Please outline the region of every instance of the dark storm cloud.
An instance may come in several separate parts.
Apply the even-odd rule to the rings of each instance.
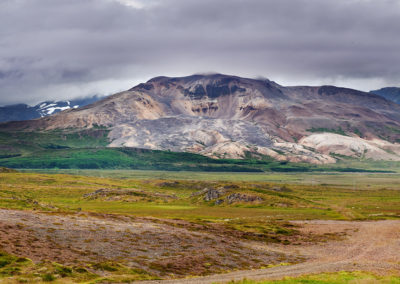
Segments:
[[[366,90],[386,85],[400,85],[400,39],[398,32],[400,25],[400,2],[396,0],[241,0],[31,0],[1,0],[0,5],[0,104],[19,102],[33,103],[47,98],[61,99],[97,93],[110,93],[126,89],[139,82],[160,75],[172,76],[211,71],[247,76],[264,76],[285,84],[328,83],[351,86]]]

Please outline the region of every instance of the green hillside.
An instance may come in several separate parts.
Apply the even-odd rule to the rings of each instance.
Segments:
[[[123,169],[184,171],[245,172],[261,172],[265,171],[288,172],[328,171],[351,172],[379,171],[388,172],[396,171],[400,168],[399,163],[363,161],[348,159],[344,159],[339,163],[333,165],[317,166],[310,164],[281,162],[275,161],[268,157],[249,157],[243,160],[227,159],[214,159],[197,154],[132,148],[114,148],[106,147],[109,143],[107,136],[109,131],[104,128],[96,128],[77,131],[72,129],[60,131],[61,130],[30,132],[19,131],[9,132],[0,132],[0,166],[11,168],[40,169]]]

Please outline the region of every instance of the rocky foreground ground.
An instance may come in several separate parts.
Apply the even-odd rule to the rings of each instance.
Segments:
[[[342,221],[318,221],[296,222],[302,225],[302,233],[327,234],[336,234],[346,232],[346,238],[338,240],[332,240],[327,242],[297,246],[284,246],[278,245],[268,246],[264,247],[279,252],[301,255],[306,258],[306,261],[298,264],[284,266],[280,266],[264,269],[239,271],[235,272],[192,279],[186,279],[178,281],[153,281],[150,283],[221,283],[233,280],[251,279],[255,280],[270,279],[280,279],[287,276],[296,276],[326,272],[351,271],[364,271],[371,272],[381,275],[400,275],[400,221],[396,220],[352,222]]]
[[[164,279],[192,277],[196,275],[201,277],[178,280],[166,280],[172,283],[210,283],[244,279],[273,279],[311,273],[360,270],[383,274],[400,274],[400,220],[351,222],[341,221],[304,221],[292,222],[299,233],[283,242],[263,241],[245,238],[219,226],[202,226],[179,220],[168,220],[149,218],[138,218],[114,215],[79,213],[70,214],[40,213],[33,211],[0,210],[0,239],[3,251],[22,257],[27,257],[36,262],[51,261],[74,267],[80,266],[98,275],[107,276],[110,272],[92,264],[109,262],[120,263],[130,268],[140,269],[156,277]]]

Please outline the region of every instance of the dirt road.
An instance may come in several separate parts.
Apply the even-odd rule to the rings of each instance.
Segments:
[[[257,280],[258,279],[278,279],[287,276],[298,276],[304,274],[327,272],[361,270],[374,272],[380,274],[400,274],[400,220],[386,220],[384,221],[352,222],[336,221],[314,221],[302,222],[304,226],[303,230],[321,233],[330,233],[342,231],[347,231],[347,236],[345,240],[331,241],[323,244],[300,246],[302,247],[288,246],[272,246],[269,248],[287,253],[289,252],[303,255],[309,259],[304,263],[288,266],[281,266],[267,269],[240,271],[224,274],[188,279],[165,281],[151,281],[151,283],[205,283],[226,282],[232,280],[240,280],[244,278]]]

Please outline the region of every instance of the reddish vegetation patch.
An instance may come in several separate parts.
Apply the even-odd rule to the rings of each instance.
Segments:
[[[288,256],[283,253],[269,251],[261,246],[256,248],[246,240],[241,232],[225,228],[221,226],[204,226],[182,221],[169,221],[156,219],[134,218],[102,214],[87,214],[83,213],[67,215],[48,214],[24,211],[0,210],[0,238],[3,250],[9,253],[30,258],[35,261],[55,261],[62,264],[69,265],[80,263],[95,263],[109,261],[119,262],[134,268],[141,268],[153,274],[167,277],[172,274],[179,275],[204,275],[233,269],[254,268],[282,262],[295,262],[299,260],[295,257]]]
[[[51,239],[51,228],[47,234],[44,229],[42,233],[38,234],[29,227],[22,225],[22,223],[14,225],[5,224],[4,222],[0,222],[0,230],[1,250],[20,256],[27,257],[35,261],[50,260],[62,263],[73,263],[82,258],[82,255],[71,248],[61,247]]]
[[[66,265],[87,264],[99,274],[108,275],[101,263],[120,263],[132,268],[142,269],[153,275],[165,278],[173,278],[191,275],[206,275],[241,269],[253,269],[283,262],[295,263],[303,259],[304,263],[287,267],[277,267],[256,273],[252,270],[209,277],[204,283],[254,277],[261,278],[291,276],[329,271],[354,270],[372,271],[378,273],[399,270],[400,230],[400,221],[360,222],[321,221],[293,222],[286,226],[295,226],[297,233],[277,236],[273,240],[273,234],[240,231],[223,224],[198,224],[180,220],[167,220],[147,218],[137,218],[115,215],[82,213],[68,215],[9,210],[0,210],[0,237],[1,249],[11,254],[23,257],[28,257],[35,261],[53,261]],[[286,224],[280,224],[283,230]]]

